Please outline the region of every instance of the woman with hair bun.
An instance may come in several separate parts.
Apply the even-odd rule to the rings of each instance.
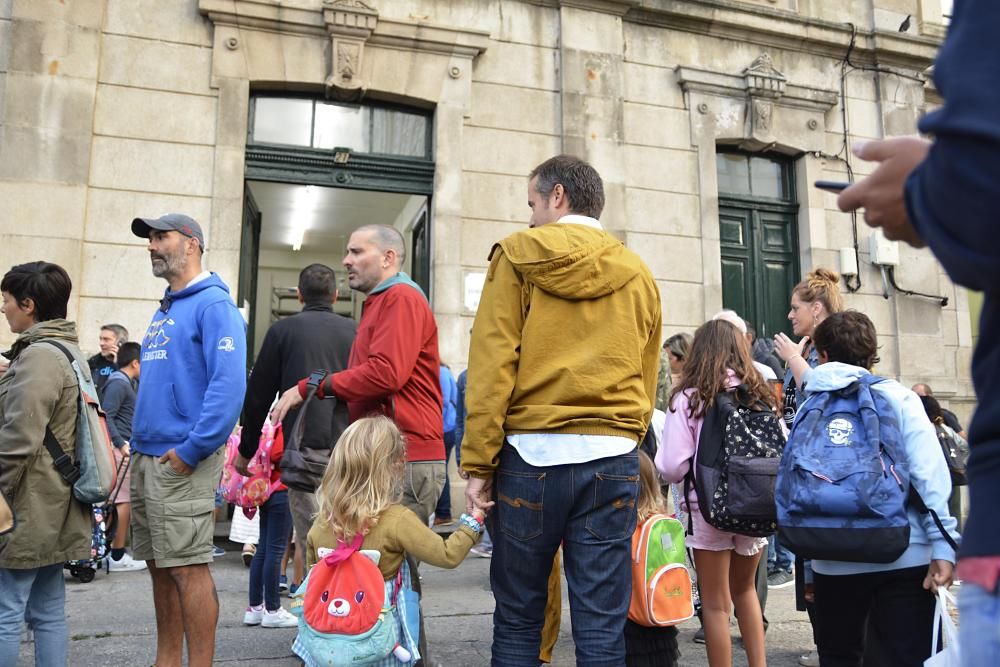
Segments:
[[[839,286],[840,275],[831,269],[816,268],[793,288],[788,316],[795,336],[800,337],[797,343],[784,333],[779,333],[774,337],[775,351],[786,364],[784,383],[784,418],[787,428],[792,428],[798,405],[796,389],[806,371],[819,365],[818,353],[811,340],[817,326],[830,315],[845,310]],[[782,547],[775,537],[769,544],[769,586],[782,586],[794,577],[796,592],[796,606],[799,611],[807,611],[812,624],[814,614],[812,570],[809,563],[795,558],[796,567],[793,575],[791,566],[792,554]],[[800,657],[798,663],[804,667],[815,667],[820,664],[815,650]]]

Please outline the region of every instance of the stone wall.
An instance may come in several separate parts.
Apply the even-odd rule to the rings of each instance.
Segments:
[[[285,0],[64,0],[0,0],[0,267],[41,257],[66,265],[75,282],[71,316],[78,319],[85,347],[95,348],[99,323],[119,320],[140,336],[164,284],[151,276],[143,243],[127,231],[132,216],[180,210],[203,222],[209,239],[205,262],[236,290],[248,104],[251,89],[311,91],[320,96],[331,69],[331,32],[338,29],[333,10],[373,7],[378,25],[366,33],[361,75],[369,97],[435,108],[434,295],[445,360],[463,366],[472,316],[462,308],[463,274],[483,270],[492,243],[523,226],[528,217],[526,176],[532,167],[557,152],[574,152],[593,162],[605,178],[608,198],[603,223],[648,262],[662,291],[665,335],[694,328],[721,306],[715,144],[734,143],[795,155],[801,269],[839,265],[839,249],[853,245],[851,217],[837,212],[833,197],[810,187],[815,178],[845,179],[844,114],[850,141],[912,132],[931,99],[917,78],[931,61],[944,29],[934,0],[400,0]],[[881,275],[868,261],[868,227],[858,222],[862,288],[846,300],[872,317],[881,332],[881,371],[907,382],[926,380],[962,414],[973,404],[969,373],[971,330],[965,293],[953,287],[929,252],[902,247],[897,279],[903,288],[950,297],[948,307],[895,293],[883,299]],[[783,81],[780,97],[768,97],[747,83],[746,72],[764,54]],[[846,75],[841,97],[842,62],[853,36],[852,64],[880,64],[906,77],[857,69]],[[755,99],[768,107],[769,126],[747,112]],[[870,165],[851,160],[855,178],[870,173]],[[912,26],[903,34],[897,30],[908,15]],[[0,326],[0,345],[12,336]]]

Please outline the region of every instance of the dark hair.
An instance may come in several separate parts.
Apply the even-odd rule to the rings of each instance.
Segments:
[[[866,315],[857,311],[849,310],[831,314],[818,325],[813,334],[812,341],[817,350],[826,354],[829,361],[848,364],[870,369],[879,361],[877,354],[877,337],[874,325]]]
[[[0,282],[0,290],[11,294],[21,308],[25,307],[28,299],[33,301],[35,309],[34,317],[36,322],[40,322],[55,319],[65,319],[67,315],[67,306],[72,288],[72,282],[67,272],[59,265],[42,261],[36,261],[14,266],[8,271]]]
[[[124,342],[119,348],[116,357],[117,368],[121,369],[124,368],[134,361],[139,360],[141,355],[141,345],[136,342]]]
[[[329,304],[337,290],[337,284],[336,275],[333,269],[323,264],[315,263],[304,268],[300,273],[298,284],[298,290],[304,302],[308,304],[320,302],[324,304]]]
[[[602,179],[596,170],[586,162],[576,157],[568,155],[559,155],[545,161],[533,169],[529,176],[529,180],[537,177],[535,188],[544,198],[550,195],[556,184],[563,186],[571,212],[599,219],[605,204],[605,197]]]
[[[741,379],[751,398],[776,409],[774,393],[753,365],[749,350],[742,333],[731,322],[724,320],[710,320],[697,329],[679,382],[672,390],[669,400],[670,410],[674,411],[673,405],[674,397],[688,389],[694,389],[689,398],[689,417],[693,419],[704,415],[714,403],[717,394],[729,388],[728,370],[732,370]]]
[[[944,419],[943,411],[938,401],[932,396],[919,396],[928,417],[932,423],[939,424],[943,423]]]
[[[119,324],[109,323],[101,326],[101,331],[107,330],[112,332],[116,337],[122,341],[128,341],[129,336],[128,331],[124,326]]]

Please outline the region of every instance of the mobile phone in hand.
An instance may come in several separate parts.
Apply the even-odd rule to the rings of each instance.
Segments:
[[[814,187],[833,193],[838,194],[853,184],[849,182],[844,182],[824,180],[818,180],[814,182]]]

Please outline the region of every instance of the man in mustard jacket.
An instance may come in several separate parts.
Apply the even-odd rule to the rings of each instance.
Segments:
[[[495,245],[472,334],[467,385],[468,414],[462,446],[462,467],[470,476],[466,494],[468,507],[492,508],[490,531],[494,541],[491,580],[496,601],[492,665],[537,665],[549,574],[556,551],[563,543],[565,572],[570,591],[572,625],[578,665],[620,665],[626,663],[622,635],[630,598],[629,543],[635,527],[639,467],[636,447],[649,425],[655,394],[661,335],[661,309],[658,289],[648,268],[637,255],[604,230],[598,220],[604,205],[603,181],[590,164],[563,154],[541,164],[529,175],[528,198],[532,212],[530,228],[512,235]]]

